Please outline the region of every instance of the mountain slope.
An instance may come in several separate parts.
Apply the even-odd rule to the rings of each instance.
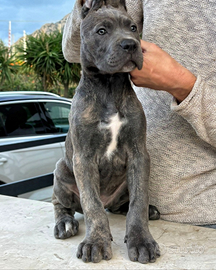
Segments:
[[[63,19],[58,22],[54,23],[48,23],[44,25],[39,29],[32,33],[31,35],[35,37],[38,34],[42,32],[47,33],[45,34],[49,34],[57,30],[61,31],[63,28],[66,22],[67,18],[69,14],[67,15],[63,18]]]

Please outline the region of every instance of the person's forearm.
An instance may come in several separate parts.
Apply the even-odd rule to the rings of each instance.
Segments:
[[[144,58],[142,70],[135,70],[131,72],[131,78],[134,84],[141,87],[147,87],[156,90],[163,90],[168,92],[171,94],[180,102],[186,98],[191,91],[196,80],[196,76],[194,75],[188,70],[182,66],[176,61],[168,54],[157,46],[155,44],[143,41],[141,41],[141,46],[143,50],[143,56]]]
[[[177,74],[174,75],[178,77],[178,79],[175,86],[174,84],[173,86],[174,87],[167,90],[166,91],[173,95],[179,102],[183,101],[189,94],[193,88],[194,85],[196,81],[196,76],[190,72],[190,71],[185,68],[181,66],[179,69],[179,74],[175,73]]]
[[[178,114],[182,117],[192,126],[196,133],[200,138],[216,148],[216,127],[215,106],[216,102],[215,87],[208,85],[208,82],[204,80],[198,75],[197,79],[193,88],[187,99],[186,99],[181,103],[177,105],[174,100],[171,105],[171,110]]]

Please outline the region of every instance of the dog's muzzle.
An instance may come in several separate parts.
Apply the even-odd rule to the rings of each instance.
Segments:
[[[136,42],[132,39],[123,39],[120,44],[121,48],[125,51],[130,53],[134,53],[137,49],[138,45],[137,47],[137,42]]]

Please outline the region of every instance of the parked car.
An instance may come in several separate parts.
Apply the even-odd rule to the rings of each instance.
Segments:
[[[67,131],[69,127],[68,118],[71,104],[71,100],[50,93],[42,92],[0,92],[0,184],[9,183],[19,180],[30,178],[53,172],[56,163],[64,154],[65,148],[64,144]],[[35,195],[37,191],[23,196],[40,200],[50,200],[51,192],[49,187],[47,195],[43,192],[43,195]]]

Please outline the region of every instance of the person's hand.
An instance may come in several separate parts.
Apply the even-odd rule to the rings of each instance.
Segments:
[[[154,44],[141,40],[141,45],[143,52],[143,56],[144,60],[143,62],[143,66],[141,70],[136,69],[131,72],[131,79],[133,83],[137,86],[141,87],[145,87],[157,90],[163,90],[168,92],[171,94],[180,102],[186,98],[191,91],[194,85],[196,78],[191,72],[182,66],[176,61],[167,53]]]

